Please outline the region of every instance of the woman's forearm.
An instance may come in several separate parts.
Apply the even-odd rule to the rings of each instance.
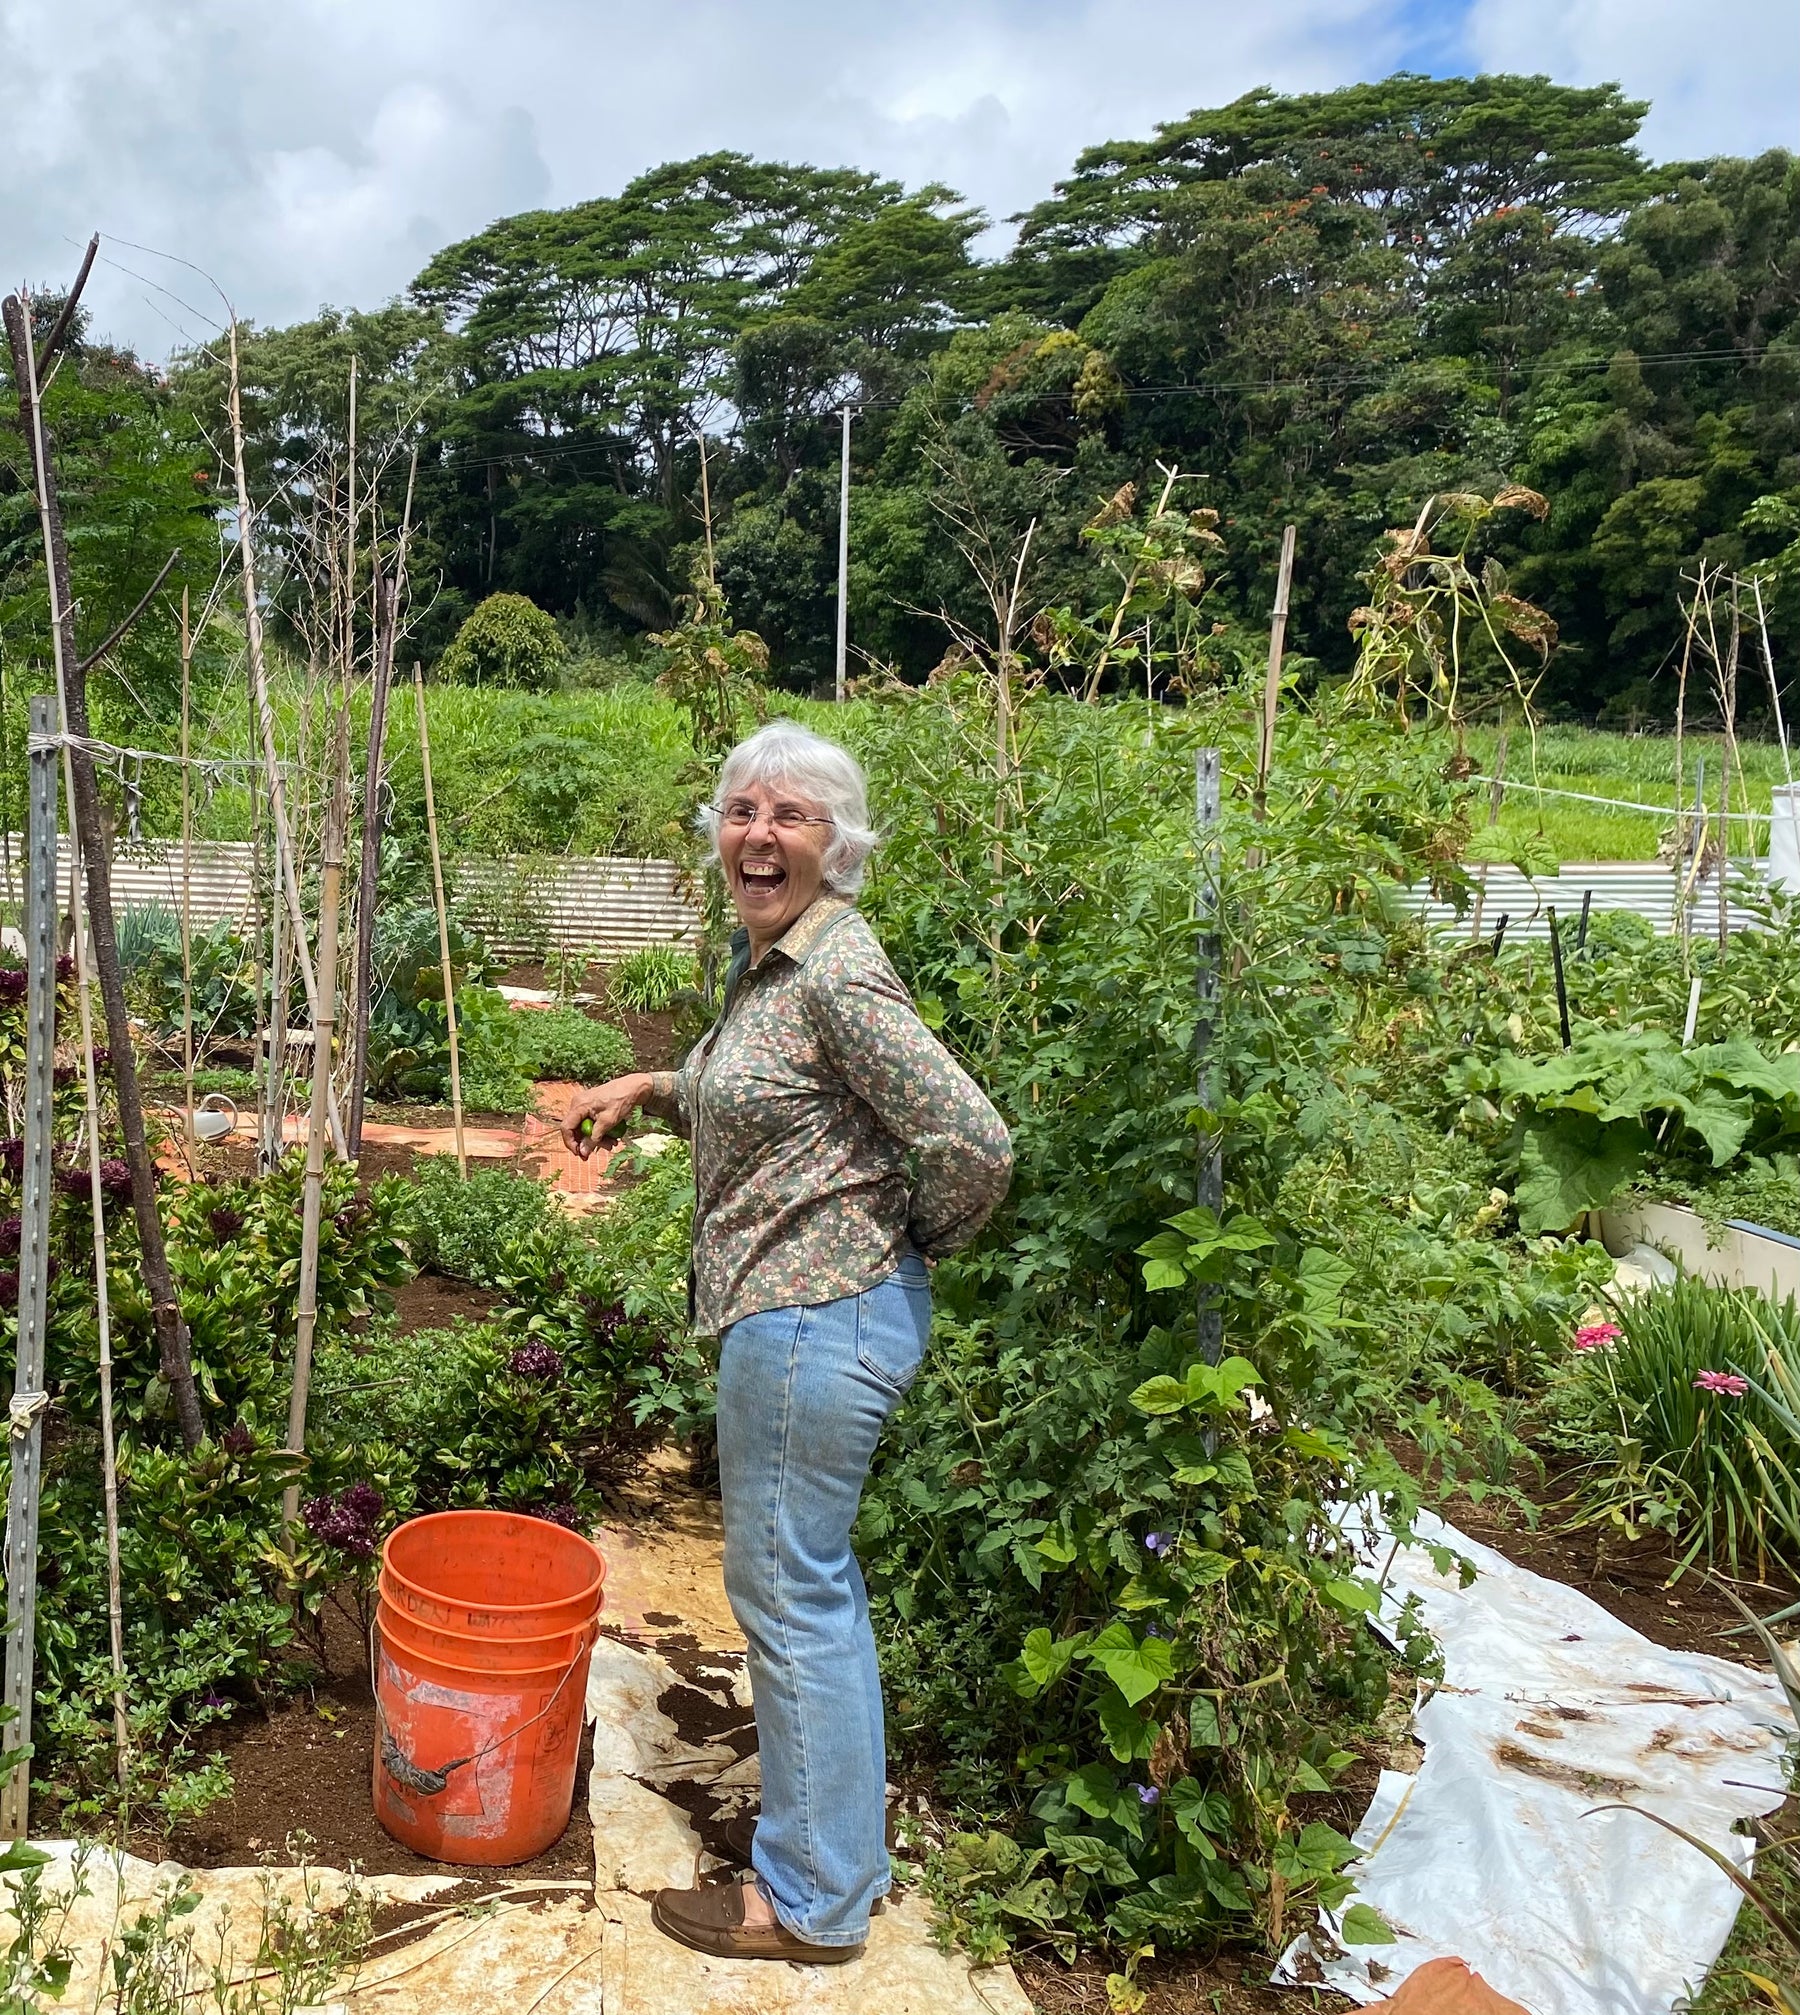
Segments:
[[[646,1116],[685,1132],[678,1098],[676,1073],[669,1071],[639,1073],[643,1086],[637,1101],[638,1107]]]

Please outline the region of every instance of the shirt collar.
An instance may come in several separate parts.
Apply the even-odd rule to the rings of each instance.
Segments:
[[[822,893],[770,948],[770,954],[778,952],[795,965],[803,965],[831,925],[854,905],[840,896]],[[747,954],[748,932],[741,930],[732,939],[734,954],[741,946]]]

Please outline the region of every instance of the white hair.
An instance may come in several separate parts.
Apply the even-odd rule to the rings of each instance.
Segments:
[[[822,858],[823,881],[830,892],[852,898],[861,890],[867,861],[879,837],[869,822],[866,779],[860,764],[843,747],[784,716],[768,723],[730,751],[722,767],[713,803],[701,806],[696,822],[711,844],[712,856],[717,861],[721,807],[728,797],[754,785],[783,786],[818,804],[834,823],[834,834]]]

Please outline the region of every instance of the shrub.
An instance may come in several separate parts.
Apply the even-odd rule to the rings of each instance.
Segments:
[[[613,1005],[636,1013],[666,1012],[680,993],[698,986],[699,976],[695,957],[685,946],[671,943],[639,946],[619,960],[608,972],[607,995]]]
[[[534,1233],[560,1225],[573,1243],[579,1243],[579,1231],[557,1208],[546,1185],[507,1169],[485,1169],[461,1178],[452,1156],[433,1156],[416,1163],[410,1205],[412,1257],[420,1268],[489,1287],[499,1284],[508,1250]]]
[[[502,593],[490,596],[475,608],[439,661],[438,670],[444,680],[475,686],[542,689],[552,685],[569,652],[553,618],[522,594]]]
[[[516,1012],[516,1055],[521,1069],[532,1079],[599,1084],[632,1069],[634,1060],[630,1041],[620,1029],[591,1018],[577,1008],[565,1007]]]

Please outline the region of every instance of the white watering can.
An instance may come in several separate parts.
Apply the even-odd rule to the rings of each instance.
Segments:
[[[191,1118],[195,1138],[202,1143],[214,1143],[233,1133],[238,1119],[238,1111],[234,1103],[222,1093],[210,1093],[192,1113]]]

